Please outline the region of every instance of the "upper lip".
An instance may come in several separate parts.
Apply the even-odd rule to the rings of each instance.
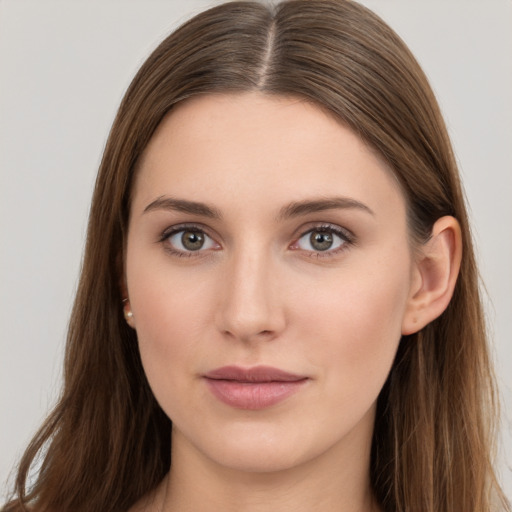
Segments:
[[[229,380],[241,382],[255,383],[276,382],[291,382],[303,380],[307,378],[306,376],[294,374],[288,372],[280,369],[268,366],[257,366],[249,368],[245,368],[237,366],[225,366],[210,371],[203,376],[209,379],[220,380]]]

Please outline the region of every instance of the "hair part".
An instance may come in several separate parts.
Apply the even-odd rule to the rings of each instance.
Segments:
[[[403,336],[390,375],[379,397],[372,449],[371,480],[375,496],[384,511],[463,512],[490,512],[493,498],[509,509],[494,475],[491,457],[497,407],[474,256],[462,188],[443,118],[425,75],[401,39],[375,14],[351,0],[290,0],[273,7],[253,2],[232,2],[215,7],[191,19],[163,41],[143,64],[124,96],[107,142],[95,187],[81,277],[71,319],[65,356],[64,389],[59,403],[28,448],[22,460],[16,484],[17,498],[3,510],[7,512],[26,510],[25,505],[32,505],[39,511],[124,511],[159,483],[169,468],[171,423],[156,402],[142,368],[135,333],[124,323],[121,304],[120,267],[129,219],[131,190],[139,159],[160,122],[180,102],[201,94],[259,91],[264,94],[301,97],[319,106],[357,133],[389,166],[407,197],[409,228],[417,243],[427,240],[435,221],[446,214],[456,216],[463,235],[463,260],[453,299],[444,314],[415,335]],[[45,452],[37,482],[26,492],[26,478],[39,452]]]

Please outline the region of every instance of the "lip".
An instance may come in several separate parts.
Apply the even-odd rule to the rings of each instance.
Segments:
[[[280,369],[267,366],[258,366],[250,368],[244,368],[236,366],[226,366],[208,372],[203,376],[209,389],[216,398],[228,405],[235,408],[249,410],[260,410],[277,404],[299,391],[309,378],[303,375],[293,374]]]

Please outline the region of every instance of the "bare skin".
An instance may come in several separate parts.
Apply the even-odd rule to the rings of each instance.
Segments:
[[[451,297],[460,258],[460,236],[455,219],[443,218],[436,224],[431,242],[420,251],[413,251],[407,231],[405,199],[390,170],[355,134],[316,107],[296,98],[276,98],[250,93],[238,95],[212,95],[186,101],[163,121],[146,149],[135,181],[125,261],[125,290],[133,316],[127,321],[137,332],[143,365],[157,400],[172,421],[172,467],[163,483],[134,507],[131,512],[273,511],[368,512],[379,510],[372,497],[369,478],[370,454],[376,400],[389,372],[401,335],[419,330],[443,311]],[[229,365],[248,371],[265,365],[301,377],[297,390],[277,402],[265,403],[265,386],[249,382],[257,391],[247,394],[235,386],[226,396],[216,394],[210,374]]]

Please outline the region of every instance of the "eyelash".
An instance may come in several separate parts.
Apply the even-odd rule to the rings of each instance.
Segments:
[[[192,257],[205,256],[204,250],[192,251],[185,251],[174,249],[170,243],[168,243],[170,238],[178,233],[187,231],[193,233],[203,234],[213,241],[213,239],[201,225],[189,224],[180,224],[167,229],[162,233],[159,239],[160,243],[164,244],[165,250],[174,256],[181,257]]]
[[[302,238],[309,234],[316,232],[322,232],[334,235],[341,239],[341,244],[336,249],[328,249],[324,251],[305,251],[309,257],[318,258],[316,259],[334,257],[347,250],[351,246],[355,244],[355,236],[348,230],[332,224],[321,224],[312,227],[305,231],[294,241],[292,245],[296,245]],[[299,249],[291,249],[294,250],[301,250]]]
[[[341,245],[334,249],[328,249],[324,251],[303,251],[308,257],[321,258],[327,258],[336,256],[350,247],[355,244],[355,236],[348,230],[332,224],[320,224],[311,227],[302,233],[294,240],[290,246],[291,250],[301,250],[298,248],[293,248],[303,237],[314,232],[322,232],[334,235],[341,239]],[[214,240],[201,225],[191,224],[180,224],[167,229],[162,233],[158,241],[165,245],[165,249],[174,256],[181,257],[195,257],[206,256],[205,250],[189,251],[184,251],[173,248],[169,241],[171,237],[181,232],[190,231],[188,232],[203,234],[211,240]]]

